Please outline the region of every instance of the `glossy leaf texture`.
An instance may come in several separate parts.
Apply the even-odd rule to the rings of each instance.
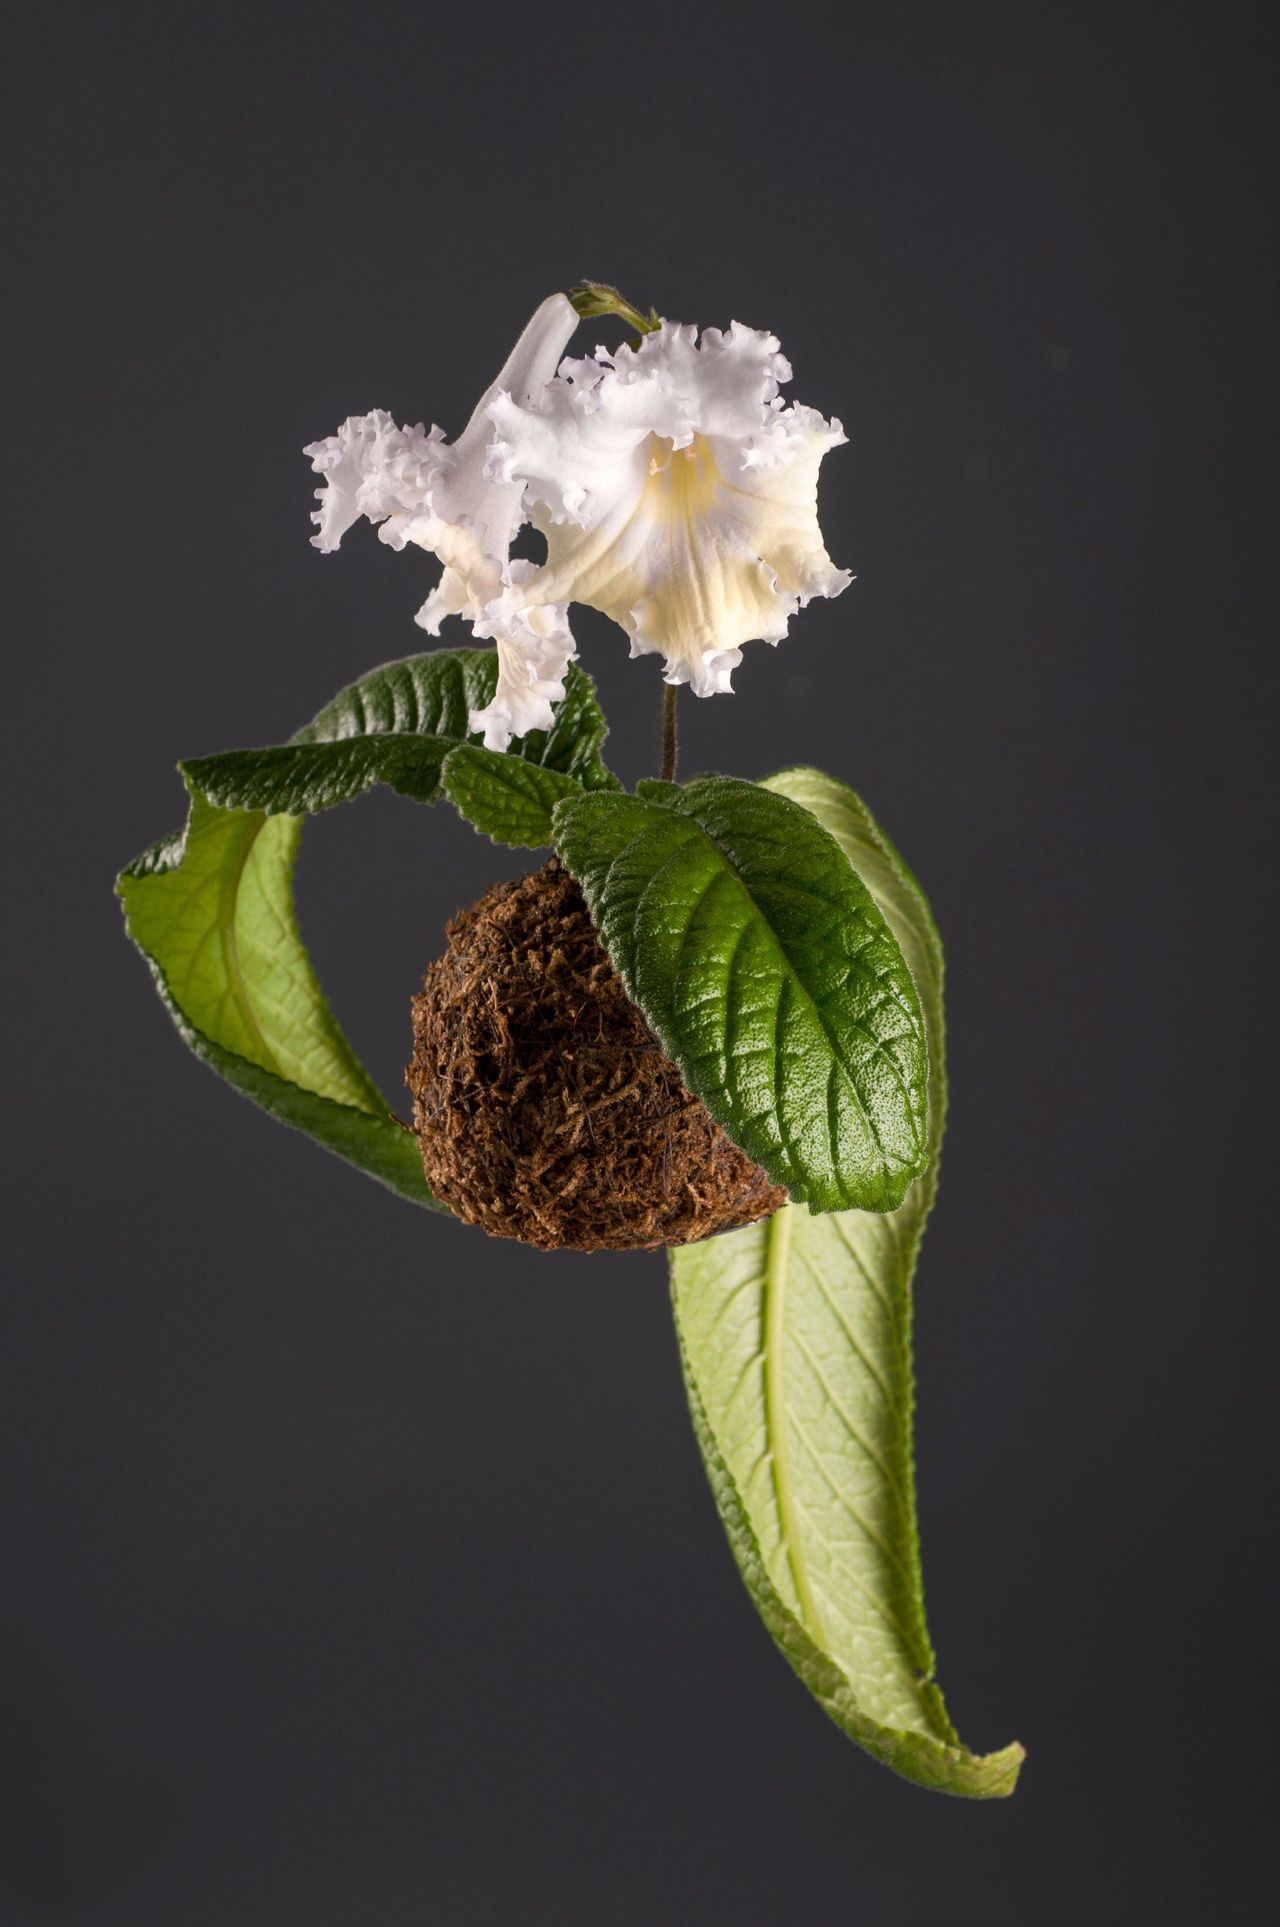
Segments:
[[[185,1042],[201,1060],[277,1119],[298,1129],[411,1201],[443,1210],[425,1185],[416,1139],[398,1124],[339,1030],[308,959],[293,914],[292,876],[301,825],[298,817],[218,808],[187,781],[192,801],[185,831],[136,860],[117,881],[129,933],[150,965],[159,993]]]
[[[915,976],[929,1029],[932,1159],[894,1213],[851,1211],[816,1218],[789,1205],[767,1222],[672,1252],[673,1301],[692,1415],[711,1484],[739,1568],[770,1633],[796,1672],[844,1732],[903,1777],[930,1788],[976,1799],[1012,1792],[1024,1753],[1017,1744],[981,1757],[959,1742],[934,1679],[935,1663],[925,1618],[917,1528],[913,1462],[912,1277],[923,1227],[934,1197],[946,1097],[941,948],[925,899],[905,865],[853,792],[817,771],[797,768],[771,778],[768,787],[816,814],[876,895]]]
[[[556,848],[582,887],[595,923],[624,983],[685,1079],[719,1124],[793,1198],[820,1212],[846,1208],[892,1210],[927,1158],[926,1042],[917,992],[897,941],[845,850],[807,808],[781,794],[738,779],[709,775],[684,786],[642,782],[638,795],[582,795],[556,805]]]
[[[440,794],[442,766],[451,751],[469,742],[468,712],[489,704],[498,675],[495,649],[436,651],[381,666],[346,688],[286,744],[234,751],[190,761],[181,766],[195,788],[221,807],[308,814],[343,803],[380,782],[417,802],[432,803]],[[617,788],[599,755],[607,727],[588,676],[571,664],[552,728],[514,740],[504,757],[557,772],[587,790]]]

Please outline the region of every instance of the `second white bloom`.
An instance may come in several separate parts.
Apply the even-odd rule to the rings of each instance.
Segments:
[[[578,321],[566,296],[557,294],[542,304],[526,327],[494,384],[478,402],[463,433],[450,445],[438,428],[398,427],[385,410],[348,419],[334,435],[305,449],[322,478],[313,544],[325,554],[337,549],[345,532],[363,515],[380,525],[380,537],[396,550],[412,543],[433,553],[445,564],[440,581],[415,618],[430,634],[438,634],[443,618],[454,613],[471,620],[476,636],[495,641],[499,675],[493,701],[468,719],[490,748],[505,749],[512,738],[553,724],[553,704],[564,695],[564,671],[575,653],[565,605],[549,607],[529,595],[533,565],[509,560],[512,540],[524,520],[521,485],[495,478],[489,467],[490,412],[496,396],[518,398],[522,405],[537,404]]]

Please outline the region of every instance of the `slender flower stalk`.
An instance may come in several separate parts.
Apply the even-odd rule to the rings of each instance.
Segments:
[[[676,780],[678,745],[677,704],[678,688],[673,682],[664,684],[662,712],[662,748],[660,774],[662,781],[672,783]]]

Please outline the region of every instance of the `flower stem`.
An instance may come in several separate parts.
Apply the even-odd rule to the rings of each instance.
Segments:
[[[661,781],[674,783],[676,776],[678,740],[676,699],[677,695],[677,685],[664,683],[662,711],[662,730]]]

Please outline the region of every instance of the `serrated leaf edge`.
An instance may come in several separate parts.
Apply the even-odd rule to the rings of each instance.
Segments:
[[[901,1777],[932,1790],[975,1799],[1004,1798],[1013,1791],[1026,1752],[1018,1741],[990,1755],[975,1755],[958,1743],[951,1745],[878,1722],[862,1711],[851,1683],[836,1662],[820,1648],[774,1588],[738,1488],[718,1448],[693,1377],[677,1315],[675,1323],[685,1385],[693,1425],[724,1528],[750,1596],[773,1639],[829,1717],[849,1737]]]
[[[494,843],[506,847],[538,849],[551,846],[553,840],[552,814],[558,803],[602,791],[588,791],[581,781],[564,773],[518,759],[510,759],[475,744],[463,744],[449,751],[440,768],[440,789],[467,823]],[[545,813],[546,836],[503,834],[474,815],[460,777],[460,772],[477,766],[477,758],[494,756],[495,763],[481,765],[498,780],[507,779],[510,787],[532,811],[540,807],[540,801],[529,792],[541,786],[560,791]],[[522,790],[522,781],[529,786]]]
[[[689,1091],[701,1100],[721,1129],[777,1183],[785,1186],[794,1201],[805,1204],[815,1214],[854,1208],[890,1212],[899,1208],[909,1189],[927,1171],[932,1155],[927,1125],[921,1140],[919,1156],[913,1167],[884,1168],[885,1178],[903,1179],[903,1188],[895,1204],[872,1206],[853,1202],[842,1189],[836,1198],[833,1186],[819,1185],[776,1167],[772,1145],[763,1143],[752,1129],[743,1129],[743,1121],[732,1117],[720,1102],[720,1090],[696,1066],[685,1063],[679,1038],[644,993],[644,988],[627,958],[615,955],[606,923],[588,897],[588,906],[598,935],[626,989],[672,1061],[676,1064]],[[684,786],[648,779],[638,784],[634,795],[623,794],[619,800],[647,803],[682,817],[714,847],[718,848],[713,837],[690,812],[673,799],[686,793]],[[584,792],[582,797],[570,796],[554,807],[552,820],[557,850],[564,832],[559,821],[562,811],[577,810],[582,802],[596,801],[600,792]],[[840,844],[811,812],[781,791],[770,792],[799,810],[836,848],[855,875],[859,875]],[[820,1028],[827,1035],[826,1020],[803,983],[799,989],[813,1009]],[[754,896],[734,865],[729,865],[726,873],[731,872],[754,906]],[[858,1108],[865,1113],[862,1097],[840,1064]],[[787,1136],[782,1119],[775,1113],[775,1122],[779,1138]],[[927,1035],[917,1002],[917,1013],[925,1039],[927,1067]],[[662,872],[658,870],[646,886],[646,895]],[[566,865],[576,876],[568,854],[561,852]],[[688,789],[709,778],[694,778]],[[794,967],[783,950],[784,958],[794,975]],[[586,896],[587,883],[577,878]],[[767,782],[753,786],[767,790]],[[750,779],[727,779],[747,783]],[[767,929],[769,921],[760,913]]]

